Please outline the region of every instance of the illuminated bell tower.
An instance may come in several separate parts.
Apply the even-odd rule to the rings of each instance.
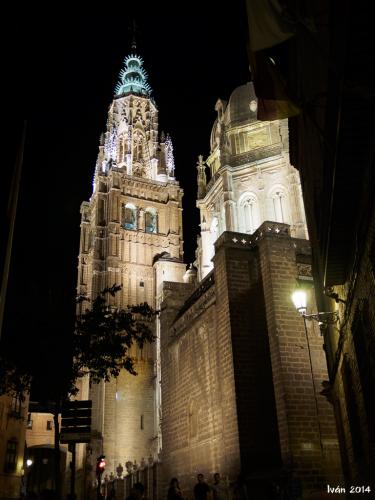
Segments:
[[[152,98],[142,60],[138,55],[132,54],[125,58],[113,102],[109,108],[106,132],[101,136],[91,199],[81,205],[81,236],[77,293],[94,299],[103,288],[117,284],[122,284],[121,292],[108,299],[108,305],[121,308],[145,302],[157,309],[161,300],[158,294],[163,281],[183,281],[185,266],[182,262],[182,190],[175,178],[173,149],[170,137],[158,133],[158,110]],[[102,453],[106,455],[108,473],[113,472],[120,462],[123,466],[128,461],[139,463],[151,457],[156,458],[161,447],[159,419],[160,405],[159,325],[155,324],[157,339],[153,345],[144,346],[143,350],[133,347],[132,354],[136,360],[135,366],[138,376],[133,376],[124,371],[115,381],[92,386],[89,397],[93,400],[93,424],[92,457]]]

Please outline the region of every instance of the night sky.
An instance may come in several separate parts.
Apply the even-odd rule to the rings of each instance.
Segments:
[[[5,66],[6,82],[9,86],[4,104],[7,119],[6,146],[3,150],[3,172],[5,176],[1,186],[2,217],[5,211],[6,197],[23,121],[27,119],[26,140],[10,279],[3,347],[14,351],[22,346],[22,352],[17,355],[22,362],[31,362],[37,367],[36,375],[51,372],[58,366],[64,370],[63,358],[74,321],[74,303],[79,242],[80,204],[90,196],[100,133],[105,130],[107,113],[125,56],[131,52],[132,22],[134,17],[138,26],[137,51],[142,57],[159,111],[159,129],[170,133],[174,147],[177,179],[184,190],[184,247],[186,264],[193,261],[199,216],[195,207],[196,191],[196,163],[198,154],[208,155],[211,128],[216,115],[214,107],[218,97],[227,100],[234,89],[250,79],[246,49],[247,37],[246,11],[244,1],[229,1],[225,8],[217,2],[175,2],[173,8],[160,1],[151,11],[145,2],[137,9],[129,2],[105,2],[97,11],[93,8],[82,15],[72,10],[38,11],[34,5],[27,11],[10,13],[7,21]]]

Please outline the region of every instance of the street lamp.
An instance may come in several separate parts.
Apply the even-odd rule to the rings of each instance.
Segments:
[[[306,314],[307,306],[307,295],[305,290],[301,289],[296,289],[291,296],[295,307],[302,317],[304,324],[304,330],[306,338],[309,361],[311,378],[314,396],[316,416],[320,443],[321,453],[323,453],[322,435],[319,414],[319,406],[318,404],[316,387],[314,377],[308,330],[306,324],[306,320],[315,320],[319,322],[319,325],[331,323],[335,323],[338,319],[337,312],[331,313],[326,313]]]
[[[335,324],[339,319],[337,311],[327,312],[320,312],[313,314],[306,314],[307,307],[306,292],[301,289],[297,289],[292,295],[292,300],[296,309],[301,315],[305,320],[315,320],[321,325]]]
[[[27,459],[26,462],[27,467],[30,467],[33,463],[34,462],[30,459]]]

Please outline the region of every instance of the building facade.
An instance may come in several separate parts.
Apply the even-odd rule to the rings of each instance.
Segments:
[[[163,472],[166,478],[179,476],[188,496],[200,471],[210,480],[214,472],[220,472],[231,483],[241,474],[255,498],[270,498],[277,487],[308,497],[312,492],[323,493],[328,483],[340,481],[339,451],[332,406],[320,392],[328,378],[321,334],[316,322],[304,322],[292,304],[291,295],[298,283],[308,283],[311,313],[315,308],[311,272],[311,258],[298,173],[289,162],[287,121],[259,122],[256,117],[257,102],[252,83],[234,89],[228,103],[218,100],[216,107],[218,115],[211,134],[211,152],[206,162],[210,169],[210,182],[206,181],[205,165],[201,156],[198,162],[198,205],[201,217],[201,233],[197,253],[197,284],[191,271],[189,283],[165,283],[161,315],[162,427],[163,442],[162,455]]]
[[[2,395],[0,398],[0,499],[15,499],[20,497],[21,492],[25,493],[25,483],[24,479],[25,475],[26,464],[24,460],[25,439],[27,415],[28,393],[23,401],[19,396],[11,395]]]
[[[93,194],[89,202],[84,202],[81,207],[82,220],[77,293],[93,299],[105,288],[114,284],[122,285],[121,292],[108,300],[108,305],[125,309],[129,306],[146,302],[154,308],[159,308],[158,293],[163,280],[181,281],[186,268],[182,261],[182,190],[175,178],[172,140],[158,131],[158,110],[151,96],[142,59],[135,54],[126,58],[114,99],[109,109],[106,133],[101,137],[94,178]],[[92,440],[88,457],[94,472],[97,455],[106,455],[107,471],[114,473],[118,464],[138,464],[150,458],[157,459],[161,445],[159,417],[160,413],[160,390],[159,327],[158,322],[155,326],[156,342],[141,349],[133,348],[137,377],[124,372],[110,383],[94,385],[81,397],[93,400]]]
[[[282,48],[285,66],[278,64],[284,74],[289,93],[301,102],[314,104],[303,108],[290,122],[291,158],[301,175],[308,227],[313,253],[313,272],[316,285],[316,300],[320,311],[338,311],[339,321],[325,330],[324,334],[330,383],[330,396],[334,405],[344,473],[347,487],[353,484],[371,488],[374,495],[375,443],[375,213],[374,197],[375,181],[374,156],[374,76],[368,69],[374,65],[374,31],[364,4],[354,10],[344,9],[332,2],[318,2],[313,10],[309,10],[309,25],[318,27],[310,40],[298,33]],[[294,8],[293,2],[286,2],[286,7]],[[321,43],[318,51],[315,43],[318,39]],[[308,4],[301,2],[301,10]]]
[[[219,99],[216,106],[218,116],[211,133],[211,152],[206,161],[198,157],[198,202],[201,229],[195,263],[187,272],[182,260],[182,190],[174,176],[174,162],[171,138],[158,133],[158,111],[151,97],[142,59],[135,54],[126,58],[114,99],[109,109],[106,133],[101,137],[91,200],[81,205],[81,238],[78,268],[78,294],[94,299],[105,287],[122,284],[121,292],[108,300],[108,307],[121,307],[146,302],[161,312],[155,326],[156,342],[142,350],[132,348],[137,377],[124,372],[115,380],[83,389],[80,397],[93,400],[92,439],[87,449],[86,468],[89,486],[95,487],[95,458],[102,453],[106,456],[108,474],[126,470],[131,473],[155,461],[161,462],[162,476],[158,475],[157,482],[166,485],[171,477],[178,476],[188,495],[199,471],[208,475],[219,470],[232,483],[240,473],[260,498],[267,498],[271,487],[302,489],[305,494],[323,489],[328,480],[336,481],[340,477],[337,439],[331,405],[320,392],[327,375],[320,331],[314,323],[306,325],[293,307],[290,296],[298,281],[311,283],[310,256],[299,177],[289,160],[287,121],[259,122],[256,117],[257,101],[251,82],[235,89],[227,103]],[[153,496],[164,495],[163,489],[153,485]],[[207,183],[206,164],[211,171]],[[310,309],[315,310],[311,294]]]
[[[217,117],[211,133],[211,151],[206,161],[209,168],[210,182],[206,182],[205,165],[200,157],[198,164],[198,205],[201,219],[201,237],[198,244],[197,259],[198,275],[199,279],[204,277],[213,269],[214,243],[225,230],[251,234],[266,220],[290,224],[291,236],[299,238],[307,238],[303,201],[298,173],[290,163],[289,158],[288,126],[286,120],[278,120],[271,122],[262,122],[257,119],[257,101],[252,82],[234,89],[228,103],[219,99],[216,104]]]

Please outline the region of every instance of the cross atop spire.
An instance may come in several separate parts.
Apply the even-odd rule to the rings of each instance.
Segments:
[[[136,34],[138,30],[135,19],[133,19],[133,25],[132,38],[132,42],[131,47],[133,51],[136,51],[137,48],[136,43]]]

